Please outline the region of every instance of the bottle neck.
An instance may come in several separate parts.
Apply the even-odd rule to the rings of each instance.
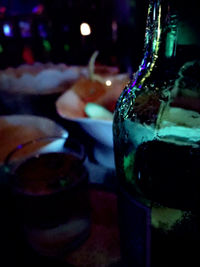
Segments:
[[[200,58],[200,25],[196,11],[199,8],[195,5],[197,1],[191,0],[193,8],[188,10],[187,6],[179,0],[150,0],[147,15],[144,49],[144,57],[137,73],[135,75],[131,87],[136,87],[141,88],[143,84],[149,77],[155,81],[155,75],[157,79],[163,80],[174,79],[178,69],[183,65],[185,61],[189,61]]]

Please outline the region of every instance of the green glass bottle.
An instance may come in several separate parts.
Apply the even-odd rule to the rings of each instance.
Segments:
[[[198,1],[192,0],[188,1],[172,0],[150,0],[147,13],[147,19],[145,37],[144,56],[140,66],[130,82],[124,89],[116,105],[113,124],[115,161],[118,183],[119,220],[122,257],[127,266],[136,267],[145,267],[200,266],[199,250],[200,246],[200,33],[199,8]]]

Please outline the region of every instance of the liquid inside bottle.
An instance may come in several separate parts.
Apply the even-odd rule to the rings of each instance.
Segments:
[[[199,9],[196,1],[187,2],[166,0],[150,0],[147,15],[144,52],[144,57],[138,71],[134,74],[133,78],[123,91],[116,105],[113,128],[115,159],[119,188],[119,217],[121,240],[122,255],[127,266],[142,267],[153,267],[189,266],[198,266],[200,262],[198,254],[198,249],[200,242],[200,145],[200,24],[198,20]]]

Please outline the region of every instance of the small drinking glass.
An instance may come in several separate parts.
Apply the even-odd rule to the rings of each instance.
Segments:
[[[90,218],[89,186],[87,169],[85,169],[84,162],[86,157],[85,153],[84,146],[77,141],[69,138],[57,137],[45,137],[28,142],[17,146],[7,157],[5,161],[9,173],[11,189],[13,194],[17,219],[22,228],[25,239],[28,245],[41,255],[53,257],[62,257],[67,252],[75,248],[89,237],[91,223]]]

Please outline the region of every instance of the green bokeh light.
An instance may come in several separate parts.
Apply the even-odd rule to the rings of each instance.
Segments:
[[[64,49],[67,53],[70,49],[70,46],[68,44],[64,44]]]
[[[47,40],[43,40],[43,45],[46,51],[49,52],[51,51],[51,45],[49,41]]]
[[[0,45],[0,53],[3,53],[3,48],[1,44]]]

